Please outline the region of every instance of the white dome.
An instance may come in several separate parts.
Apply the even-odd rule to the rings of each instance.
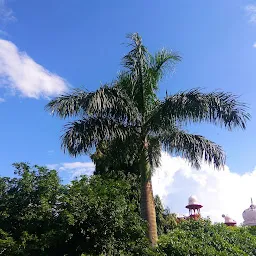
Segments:
[[[196,196],[190,196],[188,200],[188,205],[192,205],[199,204]]]
[[[222,217],[224,218],[226,224],[227,223],[236,223],[236,221],[227,215],[224,215],[223,213]]]
[[[243,225],[248,226],[256,226],[256,205],[252,204],[254,203],[252,202],[250,207],[244,211],[242,215],[243,215],[243,219],[244,219]]]

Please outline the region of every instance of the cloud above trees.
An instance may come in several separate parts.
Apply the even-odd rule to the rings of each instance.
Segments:
[[[245,173],[241,169],[241,173],[233,173],[227,165],[223,170],[216,170],[211,166],[203,163],[201,171],[193,168],[183,159],[179,157],[172,157],[164,153],[162,155],[162,166],[156,170],[153,180],[153,184],[154,192],[160,196],[164,204],[169,207],[172,212],[183,214],[187,214],[188,212],[186,208],[188,197],[191,195],[196,195],[203,206],[202,211],[202,215],[205,217],[209,216],[214,221],[223,222],[221,215],[225,214],[229,215],[239,223],[243,222],[242,215],[243,211],[250,206],[250,201],[251,197],[256,199],[256,170]]]

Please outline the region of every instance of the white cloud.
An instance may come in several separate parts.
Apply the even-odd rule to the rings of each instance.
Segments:
[[[24,52],[20,52],[16,46],[11,42],[6,40],[0,39],[0,86],[2,86],[14,93],[18,92],[21,96],[26,97],[35,98],[37,99],[41,97],[46,98],[58,95],[68,90],[68,86],[66,81],[58,75],[52,73],[37,63],[30,57]]]
[[[239,174],[231,172],[227,166],[221,171],[214,170],[214,168],[207,165],[203,165],[201,170],[196,170],[190,167],[185,160],[179,157],[172,157],[166,154],[162,154],[162,165],[156,172],[153,178],[153,183],[154,193],[157,194],[162,198],[164,205],[169,207],[171,211],[181,214],[189,214],[185,207],[189,196],[192,195],[196,195],[203,206],[201,214],[205,217],[210,216],[213,221],[223,221],[221,215],[226,214],[235,219],[238,223],[242,223],[242,212],[250,206],[250,198],[254,197],[256,201],[256,170],[248,173]]]
[[[6,102],[5,101],[5,99],[0,97],[0,103]]]
[[[256,23],[256,4],[250,4],[246,6],[245,9],[249,18],[249,22],[254,23]]]
[[[95,168],[94,164],[91,162],[73,162],[69,163],[53,164],[51,164],[47,165],[48,168],[57,170],[60,172],[60,176],[64,175],[65,176],[69,176],[65,178],[70,181],[77,177],[78,177],[81,175],[92,175]]]
[[[6,5],[7,0],[0,0],[0,19],[1,23],[5,24],[9,22],[15,21],[16,19],[14,15],[13,10]]]
[[[256,41],[253,45],[254,48],[256,48]]]

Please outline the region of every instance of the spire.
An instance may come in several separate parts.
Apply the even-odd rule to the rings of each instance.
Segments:
[[[253,205],[253,199],[251,197],[251,205]]]

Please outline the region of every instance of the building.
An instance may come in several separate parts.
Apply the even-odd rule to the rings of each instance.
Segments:
[[[249,208],[245,210],[244,211],[242,215],[244,220],[243,225],[246,226],[256,226],[256,205],[253,204],[253,200],[251,198],[251,204]]]
[[[224,215],[223,213],[222,217],[224,218],[224,224],[228,226],[236,226],[236,224],[237,224],[235,220],[234,220],[230,217],[228,215]]]
[[[199,203],[197,197],[195,196],[190,196],[188,199],[188,204],[186,207],[189,211],[189,215],[187,216],[181,215],[177,215],[177,221],[179,222],[183,220],[189,219],[193,219],[197,220],[201,218],[200,210],[203,206],[203,205]],[[256,226],[256,207],[251,198],[251,204],[249,208],[245,210],[244,211],[242,215],[244,220],[243,225],[246,226]],[[224,224],[228,226],[236,226],[236,221],[229,216],[223,214],[222,216],[224,219]]]
[[[189,209],[189,216],[179,215],[177,215],[177,221],[179,222],[183,220],[189,219],[193,218],[192,219],[198,220],[197,219],[201,218],[200,210],[203,206],[198,201],[196,196],[190,196],[188,200],[188,206],[187,204],[186,208]]]
[[[189,218],[197,219],[201,218],[200,210],[203,206],[199,203],[196,196],[190,196],[188,200],[188,206],[187,204],[186,208],[189,209]]]

